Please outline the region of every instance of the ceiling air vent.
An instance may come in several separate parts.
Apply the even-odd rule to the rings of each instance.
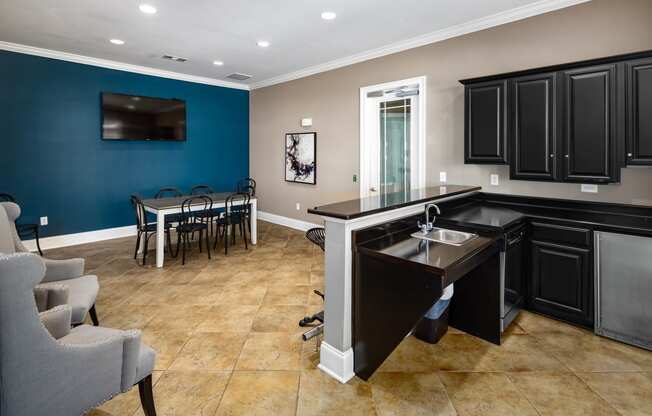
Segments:
[[[162,59],[171,60],[177,62],[186,62],[187,60],[188,59],[181,57],[167,54],[162,56]]]
[[[227,78],[235,80],[242,81],[252,78],[252,76],[247,74],[239,73],[234,73],[229,75],[228,74]]]

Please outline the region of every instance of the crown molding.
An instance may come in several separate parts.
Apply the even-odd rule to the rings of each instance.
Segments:
[[[129,64],[121,62],[91,57],[52,50],[8,42],[0,41],[0,50],[3,50],[72,62],[82,64],[123,71],[195,83],[238,89],[245,90],[250,90],[249,85],[205,77],[197,76],[143,66]]]
[[[592,0],[540,0],[540,1],[453,26],[405,40],[393,43],[385,46],[306,68],[250,84],[250,90],[257,89],[298,79],[373,59],[445,40],[494,27],[591,1]]]

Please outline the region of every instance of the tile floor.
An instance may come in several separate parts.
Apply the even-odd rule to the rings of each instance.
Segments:
[[[302,343],[297,322],[303,315],[319,311],[321,300],[310,291],[323,286],[323,254],[296,231],[261,222],[258,246],[247,251],[242,247],[231,251],[226,258],[221,250],[209,261],[195,250],[185,267],[177,260],[168,260],[164,269],[153,268],[153,251],[146,267],[139,266],[131,257],[135,239],[122,239],[49,251],[51,257],[85,256],[88,270],[100,276],[101,289],[97,307],[102,326],[143,329],[143,340],[157,349],[154,393],[159,416],[268,415],[546,415],[652,415],[652,354],[531,313],[522,313],[499,347],[451,329],[438,345],[425,344],[411,337],[406,339],[368,382],[355,378],[343,386],[316,369],[318,358],[314,342]],[[136,388],[91,412],[92,416],[142,415]]]

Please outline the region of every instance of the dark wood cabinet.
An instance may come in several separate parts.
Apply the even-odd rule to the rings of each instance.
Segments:
[[[563,153],[563,180],[571,182],[594,183],[618,182],[619,178],[617,135],[617,97],[616,86],[617,64],[610,64],[576,69],[563,72]]]
[[[557,175],[557,92],[557,73],[542,73],[512,79],[509,85],[510,92],[509,113],[510,177],[514,179],[557,180]]]
[[[652,165],[652,57],[625,63],[627,101],[626,102],[627,110],[627,165]]]
[[[466,86],[465,93],[465,163],[482,164],[506,164],[508,160],[507,155],[506,133],[507,127],[506,114],[507,80],[479,83]]]
[[[594,297],[593,282],[593,272],[590,230],[568,226],[535,222],[533,226],[532,239],[530,243],[530,277],[528,303],[529,309],[560,319],[573,323],[589,327],[593,325],[593,301]],[[538,238],[547,238],[543,241]]]

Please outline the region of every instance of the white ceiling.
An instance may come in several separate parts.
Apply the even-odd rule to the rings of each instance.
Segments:
[[[234,72],[243,72],[254,76],[244,84],[256,86],[267,85],[422,44],[579,3],[585,0],[281,0],[1,0],[0,5],[0,41],[46,49],[219,80]],[[154,15],[144,15],[137,6],[142,3],[153,4],[159,11]],[[167,61],[160,58],[164,53],[189,58],[185,63]],[[327,10],[337,12],[337,19],[330,21],[321,20],[320,13]],[[270,41],[271,47],[261,49],[255,43],[262,39]],[[109,43],[110,38],[123,39],[126,43],[120,47]],[[219,68],[211,63],[215,60],[225,61],[225,65]]]

